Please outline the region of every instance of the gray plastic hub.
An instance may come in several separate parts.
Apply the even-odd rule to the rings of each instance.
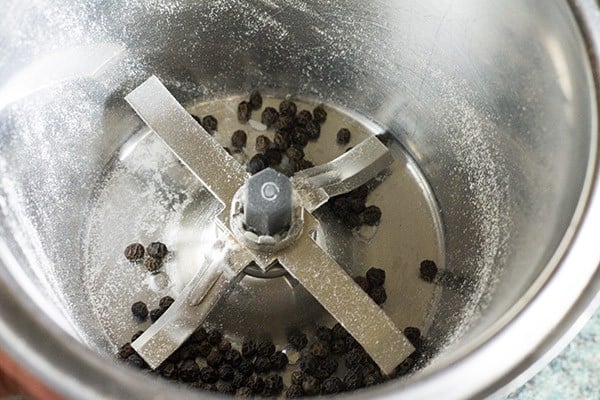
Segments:
[[[267,168],[249,178],[246,185],[246,190],[243,202],[246,228],[260,235],[274,235],[287,229],[290,225],[292,217],[292,186],[290,180],[284,175],[270,168]]]

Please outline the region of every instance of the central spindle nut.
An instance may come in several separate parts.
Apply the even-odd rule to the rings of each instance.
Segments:
[[[259,235],[268,235],[272,236],[290,228],[292,217],[292,186],[289,179],[284,175],[270,168],[268,168],[248,178],[246,185],[245,194],[243,199],[244,215],[244,222],[247,229]]]

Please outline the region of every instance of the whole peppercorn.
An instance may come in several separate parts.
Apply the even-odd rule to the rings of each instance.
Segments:
[[[371,288],[368,294],[373,300],[376,304],[380,305],[384,304],[387,299],[387,295],[384,287],[382,286],[377,286],[379,287],[375,287]]]
[[[383,378],[379,372],[372,372],[365,375],[363,380],[364,386],[369,387],[367,386],[372,386],[383,382]]]
[[[190,337],[189,340],[192,341],[196,342],[201,343],[207,339],[207,332],[205,328],[203,327],[198,327]]]
[[[314,121],[320,124],[322,124],[326,121],[327,117],[327,113],[322,105],[319,105],[313,109],[313,111]]]
[[[152,257],[148,257],[144,260],[143,264],[146,269],[150,272],[157,272],[162,266],[162,261],[156,258]]]
[[[224,394],[233,394],[235,391],[231,384],[224,382],[219,382],[216,384],[217,392]]]
[[[224,362],[228,363],[234,367],[238,367],[240,364],[242,360],[242,356],[239,351],[238,351],[234,349],[230,349],[224,353]]]
[[[313,371],[312,375],[317,378],[323,380],[333,375],[338,370],[338,363],[334,359],[328,358],[323,360],[322,360],[315,371]]]
[[[352,213],[351,203],[349,199],[344,197],[338,197],[333,199],[331,203],[331,208],[335,216],[341,219],[344,219]]]
[[[433,282],[438,274],[438,268],[435,262],[431,260],[423,260],[420,265],[420,275],[423,280],[427,282]]]
[[[231,144],[234,148],[239,149],[241,149],[246,146],[247,140],[247,135],[245,131],[241,130],[237,130],[233,132],[231,139]]]
[[[337,323],[332,327],[331,331],[333,335],[334,338],[343,339],[351,335],[347,332],[347,331],[341,324]]]
[[[304,159],[300,159],[302,160],[297,160],[295,163],[295,172],[302,171],[302,170],[310,168],[314,166],[314,165],[311,161]]]
[[[195,115],[191,114],[190,114],[193,119],[199,124],[200,124],[201,126],[202,122],[201,118]]]
[[[272,369],[277,371],[279,370],[283,370],[288,364],[288,358],[283,352],[279,351],[277,351],[271,356],[270,357],[271,367]]]
[[[350,197],[349,199],[351,211],[356,214],[361,214],[359,213],[363,212],[366,207],[365,203],[363,199],[354,198]]]
[[[253,396],[253,392],[251,388],[247,387],[241,387],[237,389],[235,393],[235,397],[242,398],[248,398]]]
[[[161,376],[165,377],[166,379],[173,380],[177,380],[179,377],[179,369],[177,365],[173,363],[167,363],[162,366],[161,367],[159,372]]]
[[[216,382],[219,379],[219,375],[216,369],[212,367],[208,366],[201,369],[200,370],[199,376],[202,381],[206,383],[212,384]]]
[[[166,245],[160,242],[152,242],[147,248],[147,254],[151,257],[153,257],[160,260],[164,258],[167,254],[168,250]]]
[[[360,347],[360,344],[350,335],[348,335],[344,340],[345,345],[346,349],[345,352],[347,352],[355,348]]]
[[[311,121],[307,123],[305,127],[305,131],[307,135],[310,140],[315,140],[319,138],[320,134],[320,126],[317,122],[313,121]]]
[[[272,342],[268,341],[262,341],[264,342],[260,342],[257,346],[256,351],[257,356],[262,357],[268,357],[272,355],[275,351],[275,346]]]
[[[247,166],[247,171],[251,174],[255,174],[263,170],[269,166],[269,162],[268,160],[264,154],[259,153],[255,155],[248,161]]]
[[[145,251],[143,245],[139,243],[134,243],[127,246],[124,251],[124,255],[128,261],[137,261],[141,260],[144,256]]]
[[[223,357],[221,353],[215,348],[213,348],[208,356],[207,355],[206,361],[208,365],[216,368],[216,367],[220,366],[223,360]]]
[[[281,376],[276,374],[270,374],[264,378],[265,386],[263,392],[264,396],[275,396],[281,393],[283,389],[283,381]]]
[[[281,150],[280,150],[276,148],[270,148],[266,150],[265,155],[267,159],[270,166],[276,166],[280,164],[283,156]]]
[[[295,125],[295,120],[293,117],[285,115],[286,116],[280,116],[276,124],[275,125],[275,129],[278,131],[290,131]]]
[[[409,373],[413,368],[415,364],[415,359],[409,356],[401,363],[397,366],[394,372],[395,377],[403,376]]]
[[[374,226],[375,225],[380,221],[381,217],[381,210],[376,206],[369,206],[362,212],[361,216],[364,223],[370,226]]]
[[[203,127],[207,132],[212,134],[213,132],[217,130],[218,121],[215,117],[211,115],[208,115],[202,118],[202,125]]]
[[[349,143],[351,138],[351,132],[346,128],[341,128],[338,132],[336,136],[336,140],[338,144],[343,145],[345,145]]]
[[[363,378],[362,374],[359,369],[350,369],[343,378],[343,382],[346,389],[350,391],[360,389],[363,385]]]
[[[213,346],[207,341],[203,341],[205,342],[201,342],[199,348],[199,352],[202,357],[208,357],[208,356],[211,352],[213,348]]]
[[[374,287],[383,286],[385,282],[386,276],[386,274],[384,270],[377,268],[373,267],[368,270],[366,274],[366,278],[371,286]]]
[[[305,377],[304,373],[303,372],[299,370],[296,370],[292,372],[291,377],[291,381],[292,385],[301,385]]]
[[[347,345],[345,340],[343,339],[335,339],[331,344],[330,349],[332,354],[344,354],[347,350]]]
[[[255,356],[256,354],[256,344],[255,342],[251,340],[246,340],[242,345],[242,353],[243,357],[249,359]]]
[[[313,116],[310,112],[306,110],[302,110],[297,115],[295,120],[297,125],[302,127],[306,126],[307,123],[313,120]]]
[[[151,310],[149,314],[150,315],[150,319],[153,324],[155,322],[161,317],[165,310],[158,308]]]
[[[274,136],[274,138],[273,142],[278,149],[284,151],[288,149],[290,145],[287,134],[285,134],[282,132],[276,132]]]
[[[235,371],[233,367],[229,365],[225,364],[222,365],[218,367],[219,378],[225,381],[230,381],[233,379]]]
[[[311,355],[306,355],[301,357],[299,362],[298,364],[301,371],[306,374],[311,375],[316,371],[320,364],[320,361],[315,357]]]
[[[184,382],[192,382],[198,380],[201,373],[201,371],[197,363],[193,360],[184,360],[179,367],[179,375],[180,379]]]
[[[288,100],[284,100],[280,103],[279,108],[279,112],[281,116],[295,117],[297,111],[297,107],[295,103],[292,101]]]
[[[403,332],[407,339],[415,348],[419,349],[423,347],[423,338],[422,338],[420,330],[418,328],[409,326],[405,328]]]
[[[159,301],[159,308],[167,310],[174,302],[174,300],[172,297],[168,296],[163,296]]]
[[[215,329],[208,331],[207,338],[208,342],[214,346],[218,345],[221,341],[223,337],[221,332]]]
[[[292,143],[298,146],[303,148],[304,147],[308,144],[309,138],[309,137],[305,128],[297,128],[292,132],[291,137],[291,139]]]
[[[265,385],[264,381],[262,377],[251,377],[248,381],[248,387],[252,389],[253,394],[258,395],[262,394],[262,393],[264,389]]]
[[[300,149],[294,146],[290,146],[286,151],[286,154],[289,159],[293,161],[297,161],[302,159],[304,156],[304,152]]]
[[[254,371],[254,365],[251,361],[247,359],[243,359],[238,366],[238,371],[244,375],[247,376],[251,376]]]
[[[288,341],[292,347],[296,350],[300,351],[301,350],[305,348],[308,342],[307,336],[305,334],[301,332],[296,331],[291,333],[288,337]]]
[[[247,386],[248,382],[248,376],[245,375],[238,371],[235,371],[231,383],[234,388],[238,388],[242,387]]]
[[[360,200],[364,202],[366,199],[369,193],[369,188],[365,185],[363,185],[359,187],[348,193],[348,196],[352,199],[356,199]]]
[[[243,101],[238,104],[237,113],[237,117],[239,122],[243,123],[247,123],[251,116],[252,107],[251,106],[248,102],[244,101]]]
[[[232,155],[232,153],[231,149],[227,147],[223,147],[223,149],[228,153],[226,154]]]
[[[276,123],[279,118],[279,113],[272,107],[266,107],[263,111],[261,117],[261,122],[268,127],[271,127],[276,124]]]
[[[135,351],[129,342],[121,346],[117,354],[118,358],[123,359],[121,360],[126,360],[130,355],[135,354]]]
[[[271,364],[270,357],[268,356],[266,357],[258,356],[254,362],[254,370],[258,373],[263,373],[268,372],[271,368]]]
[[[127,357],[126,362],[130,365],[136,368],[143,369],[147,367],[146,363],[141,356],[136,353],[134,353]]]
[[[232,345],[230,341],[226,339],[221,339],[223,340],[219,343],[217,347],[220,352],[223,353],[224,353],[232,349]]]
[[[308,375],[309,376],[305,376],[305,378],[302,383],[302,388],[306,395],[309,396],[313,396],[319,394],[321,389],[321,385],[319,380],[312,376]]]
[[[133,336],[132,334],[131,341],[132,343],[140,337],[144,332],[144,330],[138,330]]]
[[[145,321],[147,317],[149,312],[147,306],[144,302],[140,301],[139,301],[132,304],[131,309],[133,316],[137,318],[137,319],[141,321]]]
[[[252,110],[257,110],[261,108],[263,103],[263,99],[260,93],[257,89],[255,89],[251,91],[249,98],[249,104]]]
[[[342,381],[337,377],[331,377],[326,379],[323,383],[321,387],[321,393],[327,395],[340,393],[344,391],[344,385]]]
[[[358,348],[354,348],[347,353],[344,358],[344,363],[348,369],[352,369],[360,366],[364,363],[366,359],[366,355],[363,350]]]
[[[256,142],[255,147],[257,152],[259,152],[264,153],[269,147],[271,143],[270,139],[266,136],[264,135],[260,135],[256,138]]]
[[[326,358],[329,354],[329,350],[327,345],[323,342],[319,341],[317,341],[310,346],[310,354],[315,357],[322,359]]]
[[[285,398],[300,398],[304,396],[305,395],[304,390],[303,390],[301,385],[292,385],[286,390],[285,394]]]
[[[201,355],[201,344],[197,343],[187,343],[185,344],[179,348],[178,352],[179,356],[182,360],[187,359],[194,359],[199,356]]]
[[[359,227],[361,225],[362,221],[360,216],[355,214],[348,214],[342,221],[347,228],[351,229]]]
[[[368,292],[370,288],[369,282],[368,282],[367,278],[360,276],[358,276],[354,278],[354,281],[360,286],[363,291]]]

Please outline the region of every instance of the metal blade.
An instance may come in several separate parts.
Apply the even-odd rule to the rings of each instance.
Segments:
[[[291,179],[292,183],[302,199],[304,208],[311,212],[315,210],[334,196],[349,192],[367,182],[378,175],[383,170],[393,163],[393,158],[387,147],[376,137],[372,136],[339,157],[329,162],[297,172]]]
[[[278,257],[279,261],[293,277],[297,279],[321,304],[363,347],[370,356],[385,373],[390,373],[415,350],[402,333],[381,307],[377,305],[331,257],[313,241],[309,234],[303,234],[294,245]],[[316,226],[317,222],[311,215],[306,215],[305,229]]]

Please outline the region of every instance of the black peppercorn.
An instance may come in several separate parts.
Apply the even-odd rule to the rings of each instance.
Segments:
[[[135,351],[129,342],[121,346],[117,354],[118,357],[123,360],[126,360],[130,355],[135,354]]]
[[[368,292],[368,291],[370,288],[367,278],[360,276],[358,276],[354,278],[354,281],[360,286],[363,291]]]
[[[371,286],[374,287],[383,286],[385,282],[386,276],[386,274],[384,270],[378,268],[372,267],[366,273],[366,278]]]
[[[223,382],[219,382],[216,384],[217,392],[225,394],[233,394],[235,391],[233,387],[229,383]]]
[[[159,306],[160,308],[165,310],[169,308],[174,302],[174,300],[172,297],[168,296],[163,296],[159,301]]]
[[[249,359],[255,356],[256,354],[256,346],[255,342],[251,340],[246,340],[242,345],[242,353],[243,357]]]
[[[240,364],[242,360],[242,356],[240,352],[234,349],[230,349],[224,353],[224,362],[228,363],[234,367],[238,367]]]
[[[359,369],[354,368],[348,371],[344,377],[343,382],[346,389],[350,391],[360,389],[363,385],[363,378],[362,374]]]
[[[281,376],[276,374],[270,374],[264,378],[265,388],[264,386],[263,394],[266,396],[275,396],[281,393],[283,389],[283,381]]]
[[[151,322],[155,322],[161,317],[165,310],[158,308],[151,310],[150,313],[149,312]]]
[[[284,151],[288,149],[290,145],[288,137],[288,135],[283,132],[276,132],[274,136],[274,138],[273,142],[278,149],[282,151]]]
[[[258,373],[263,373],[268,372],[271,368],[271,364],[270,357],[264,357],[258,356],[254,362],[254,370]]]
[[[232,349],[232,345],[230,341],[226,339],[222,339],[222,340],[218,345],[217,347],[218,349],[221,353],[225,353],[230,350]]]
[[[293,161],[297,161],[302,159],[304,157],[304,153],[301,149],[294,146],[290,146],[286,151],[286,154],[289,159]]]
[[[314,166],[314,165],[311,161],[304,159],[300,159],[302,160],[297,160],[294,165],[295,165],[295,169],[294,167],[295,172],[302,171],[302,170],[310,168]]]
[[[238,371],[235,371],[231,383],[234,388],[238,388],[242,387],[247,386],[248,382],[248,376],[245,375]]]
[[[128,245],[124,251],[124,255],[128,261],[137,261],[141,260],[144,256],[145,251],[143,245],[139,243],[134,243],[129,245]]]
[[[201,371],[197,363],[193,360],[184,360],[179,367],[179,375],[180,379],[184,382],[192,382],[198,380],[201,373]]]
[[[231,149],[227,147],[223,147],[224,150],[230,155],[232,155],[232,153]]]
[[[218,367],[219,378],[225,381],[230,381],[233,379],[235,371],[234,368],[229,365],[225,364],[222,365]]]
[[[364,202],[366,199],[369,193],[369,189],[366,185],[362,185],[350,192],[348,195],[351,199],[355,199],[360,200]]]
[[[136,368],[143,369],[147,367],[147,365],[143,358],[136,353],[134,353],[127,357],[126,362],[130,365]]]
[[[201,126],[202,122],[201,118],[195,115],[191,114],[190,114],[193,119],[199,124],[200,124]]]
[[[260,93],[257,89],[255,89],[251,91],[249,98],[249,104],[252,110],[257,110],[261,108],[263,103],[263,99]]]
[[[310,354],[315,357],[322,359],[326,358],[329,354],[329,350],[327,345],[323,342],[321,341],[317,341],[310,346]]]
[[[250,104],[245,101],[243,101],[238,104],[237,115],[238,121],[242,123],[246,123],[250,119],[251,115],[252,108]]]
[[[335,394],[340,393],[344,391],[344,385],[342,381],[337,377],[331,377],[326,379],[323,383],[321,387],[321,393],[324,394]]]
[[[201,344],[199,343],[187,343],[185,344],[179,348],[178,353],[179,356],[181,360],[188,359],[194,359],[199,356],[201,355]]]
[[[360,344],[350,335],[349,335],[344,339],[346,350],[346,352],[349,351],[354,348],[360,347]]]
[[[314,377],[309,375],[310,376],[305,376],[305,378],[302,383],[302,388],[306,395],[311,396],[313,396],[319,394],[321,389],[321,385],[319,380]]]
[[[338,132],[336,136],[336,140],[338,144],[345,145],[349,143],[351,138],[351,132],[346,128],[341,128]]]
[[[256,352],[257,356],[262,357],[268,357],[272,355],[275,351],[275,346],[272,342],[268,341],[263,341],[257,345]]]
[[[277,351],[271,356],[270,357],[271,367],[272,369],[277,371],[279,370],[283,370],[288,364],[288,358],[283,352],[279,351]]]
[[[383,378],[379,372],[372,372],[365,375],[364,378],[363,382],[366,387],[375,385],[383,382]]]
[[[179,377],[179,369],[177,365],[173,363],[167,363],[163,365],[162,365],[159,372],[161,376],[165,377],[166,379],[173,380],[177,380]]]
[[[295,117],[297,111],[297,107],[295,103],[292,101],[288,100],[284,100],[280,103],[279,108],[279,112],[281,116]]]
[[[146,269],[150,272],[156,272],[160,269],[162,265],[162,261],[156,258],[152,257],[148,257],[144,260],[143,264]]]
[[[313,371],[312,375],[317,378],[323,380],[333,375],[337,371],[338,367],[338,363],[334,359],[329,358],[322,360],[315,371]]]
[[[280,150],[276,148],[270,148],[266,150],[265,155],[267,159],[270,166],[276,166],[280,164],[283,156],[281,150]]]
[[[290,131],[295,125],[295,120],[293,117],[287,116],[280,116],[276,124],[275,125],[275,129],[278,131]]]
[[[221,341],[223,337],[221,332],[215,329],[208,331],[207,338],[208,342],[214,346],[218,345]]]
[[[394,372],[395,377],[403,376],[409,373],[413,368],[415,364],[415,359],[409,356],[401,363],[397,366]]]
[[[208,356],[211,352],[213,348],[213,346],[207,341],[203,341],[202,343],[201,341],[199,348],[199,352],[202,357],[208,357]]]
[[[189,340],[195,342],[201,343],[207,339],[207,332],[205,328],[203,327],[198,327],[190,337]]]
[[[239,364],[238,367],[238,371],[244,375],[247,376],[251,376],[254,371],[254,365],[250,360],[246,359],[242,359]]]
[[[333,212],[335,216],[341,219],[345,219],[347,217],[352,214],[352,208],[351,203],[349,199],[345,197],[338,197],[333,199],[331,203],[331,207]]]
[[[147,254],[151,257],[153,257],[160,260],[164,258],[167,254],[168,250],[166,245],[160,242],[152,242],[147,248]]]
[[[301,385],[305,377],[305,375],[302,371],[298,370],[296,370],[292,372],[291,377],[291,381],[292,385]]]
[[[253,392],[251,388],[247,387],[241,387],[237,389],[235,393],[235,396],[239,398],[249,398],[253,396]]]
[[[320,361],[315,357],[311,355],[306,355],[301,357],[298,364],[301,371],[306,374],[311,375],[316,371],[320,364]]]
[[[251,174],[255,174],[263,170],[269,166],[269,162],[265,155],[261,153],[259,153],[255,155],[248,161],[247,166],[247,171]]]
[[[307,337],[304,333],[296,331],[297,332],[292,332],[288,337],[288,341],[293,348],[299,351],[303,349],[307,344],[308,342]]]
[[[215,348],[213,348],[208,356],[207,355],[206,361],[208,365],[216,368],[216,367],[220,366],[223,360],[223,357],[221,353]]]
[[[144,330],[138,330],[133,336],[132,334],[131,341],[132,343],[140,337],[144,332]]]
[[[347,345],[345,340],[343,339],[335,339],[331,344],[330,349],[333,354],[342,354],[346,352],[347,350]]]
[[[320,126],[317,122],[313,121],[311,121],[307,123],[305,127],[305,131],[309,139],[314,140],[318,139],[320,135]]]
[[[247,140],[247,135],[245,131],[241,130],[237,130],[233,132],[231,139],[231,143],[233,147],[237,149],[241,149],[246,146]]]
[[[346,227],[351,229],[359,227],[361,225],[362,221],[360,216],[355,214],[349,214],[347,215],[346,215],[342,222],[343,222]]]
[[[340,339],[344,339],[350,335],[347,331],[340,323],[336,323],[332,328],[331,331],[334,338]]]
[[[387,295],[384,287],[383,286],[379,286],[377,287],[373,287],[369,290],[368,294],[373,300],[376,304],[380,305],[384,304],[387,299]]]
[[[365,203],[363,199],[354,198],[350,197],[349,199],[351,211],[356,214],[359,214],[364,211],[365,207],[366,209]]]
[[[423,260],[420,265],[420,275],[423,280],[427,282],[433,282],[438,274],[438,268],[435,262],[431,260]]]
[[[302,127],[306,126],[307,123],[313,120],[313,116],[310,112],[306,110],[302,110],[297,115],[295,120],[297,125]]]
[[[256,142],[255,147],[257,152],[264,153],[269,147],[271,143],[270,139],[266,136],[264,135],[260,135],[256,138]]]
[[[248,381],[248,386],[252,391],[255,395],[257,395],[262,394],[262,393],[264,389],[265,385],[264,381],[262,377],[251,377]]]
[[[369,206],[361,213],[362,221],[366,224],[370,226],[374,226],[375,225],[380,221],[381,217],[381,210],[376,206]]]
[[[201,369],[199,375],[200,378],[203,382],[211,384],[216,382],[219,378],[218,372],[215,368],[208,366]]]
[[[327,113],[322,105],[319,105],[313,109],[313,111],[314,121],[320,124],[322,124],[326,121],[327,117]]]
[[[207,115],[209,116],[205,116],[202,120],[202,126],[207,132],[212,134],[213,132],[217,130],[217,126],[218,122],[216,118],[211,115]]]
[[[137,318],[137,319],[141,321],[145,321],[148,315],[148,309],[145,303],[141,301],[139,301],[132,304],[131,309],[133,316]]]
[[[403,332],[406,337],[411,343],[421,338],[421,332],[419,328],[410,326],[404,329]]]
[[[364,350],[358,348],[354,348],[345,355],[344,360],[345,365],[348,369],[352,369],[361,366],[365,361],[367,357]]]
[[[297,127],[292,133],[291,135],[291,139],[292,143],[302,148],[304,147],[308,144],[309,138],[309,137],[305,128],[299,128]]]
[[[304,396],[305,395],[304,390],[303,390],[301,385],[292,385],[286,390],[285,397],[288,398],[300,398]]]
[[[276,124],[277,121],[279,117],[279,113],[272,107],[266,107],[263,111],[261,117],[261,122],[268,127],[271,127]]]

